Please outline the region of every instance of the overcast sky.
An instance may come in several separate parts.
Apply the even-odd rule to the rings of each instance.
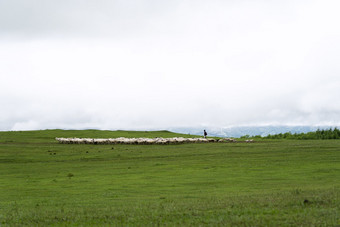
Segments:
[[[220,127],[248,125],[340,125],[340,0],[289,0],[283,1],[251,0],[174,0],[170,1],[154,0],[0,0],[0,130],[28,130],[54,128],[75,129],[91,128],[110,129],[165,129],[175,127]]]

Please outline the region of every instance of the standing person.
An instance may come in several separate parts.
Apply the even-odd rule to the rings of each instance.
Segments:
[[[206,130],[204,128],[204,138],[206,138],[207,134]]]

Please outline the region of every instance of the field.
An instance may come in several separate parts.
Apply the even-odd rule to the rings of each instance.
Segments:
[[[153,226],[157,225],[178,226],[323,226],[340,226],[340,140],[257,140],[253,143],[221,143],[165,145],[76,145],[58,144],[53,138],[58,137],[91,137],[95,138],[126,137],[171,137],[180,135],[165,131],[153,132],[100,131],[92,130],[76,131],[47,130],[43,131],[13,132],[0,132],[0,226],[45,226],[49,225],[74,226]]]

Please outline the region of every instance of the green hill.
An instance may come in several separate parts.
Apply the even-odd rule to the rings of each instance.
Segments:
[[[8,131],[0,132],[0,143],[47,143],[56,142],[55,139],[57,137],[72,138],[74,137],[79,138],[111,138],[124,137],[128,138],[141,137],[152,138],[161,137],[165,138],[174,137],[183,137],[187,138],[192,137],[201,137],[199,136],[176,133],[164,130],[162,131],[126,131],[120,130],[116,131],[102,130],[96,130],[92,129],[86,130],[60,130],[56,129],[54,130],[48,130],[26,131]]]

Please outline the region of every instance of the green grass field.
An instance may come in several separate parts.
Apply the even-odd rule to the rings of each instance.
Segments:
[[[260,140],[253,143],[225,143],[162,145],[76,145],[58,144],[54,137],[91,137],[95,138],[126,137],[165,137],[182,136],[167,131],[151,132],[104,131],[90,130],[76,131],[46,130],[44,131],[12,132],[0,132],[0,226],[42,226],[53,225],[70,226],[74,225],[103,226],[152,226],[159,225],[184,226],[340,226],[340,140]]]

